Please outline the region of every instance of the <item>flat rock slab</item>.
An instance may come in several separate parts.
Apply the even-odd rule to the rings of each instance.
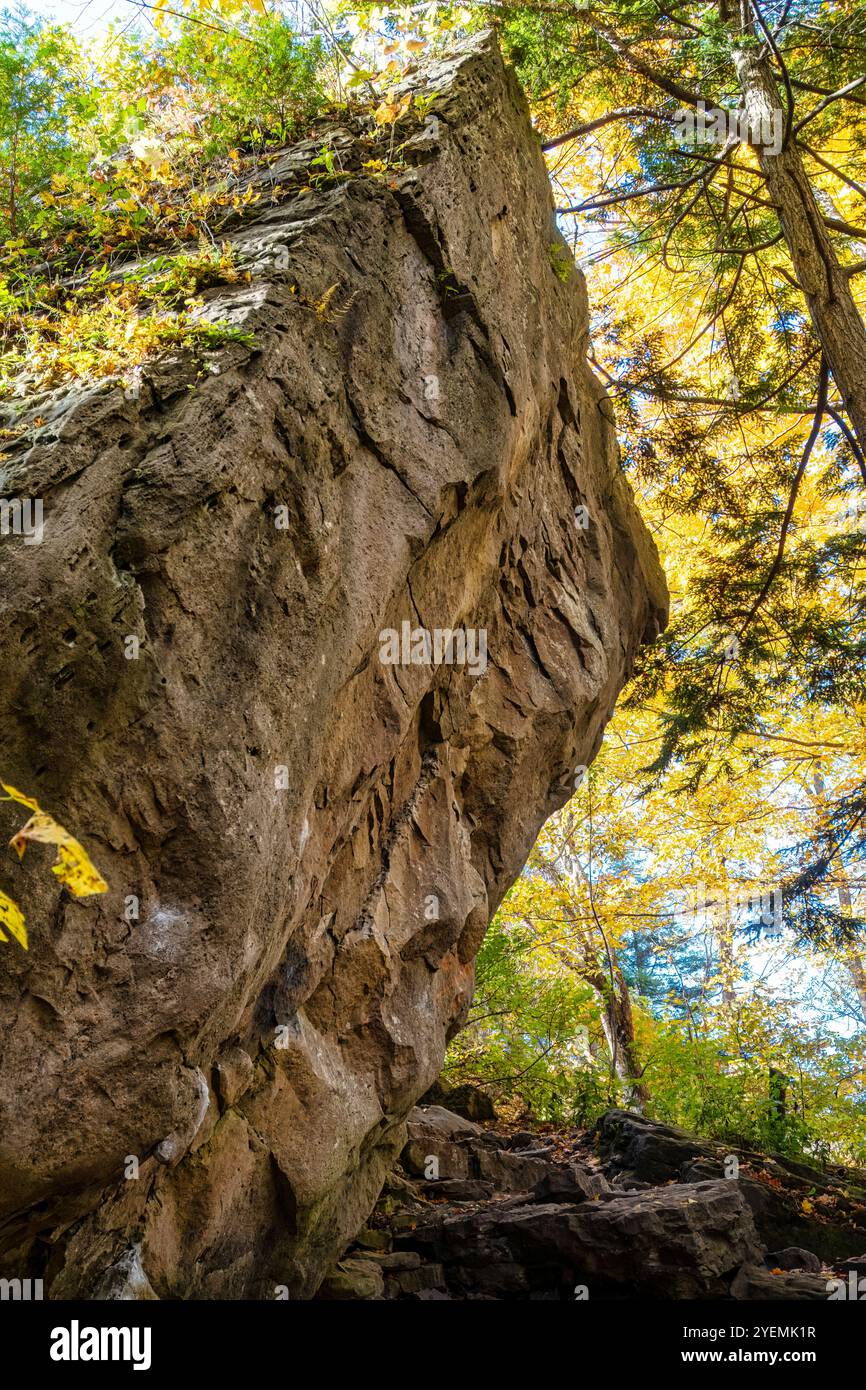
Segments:
[[[733,1277],[744,1263],[757,1259],[760,1249],[749,1209],[735,1183],[721,1182],[676,1185],[579,1204],[530,1204],[498,1210],[494,1203],[468,1216],[431,1217],[407,1237],[449,1269],[449,1286],[471,1292],[483,1268],[485,1287],[492,1290],[496,1281],[495,1268],[506,1267],[504,1293],[516,1292],[514,1266],[524,1271],[523,1288],[553,1282],[556,1288],[586,1283],[591,1295],[604,1296],[614,1289],[663,1298],[693,1298],[726,1296]]]

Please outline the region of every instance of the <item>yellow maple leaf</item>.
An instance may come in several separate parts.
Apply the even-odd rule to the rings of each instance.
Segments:
[[[24,916],[17,904],[0,890],[0,941],[5,942],[9,940],[3,929],[4,928],[15,938],[24,949],[28,950],[28,942]]]
[[[5,782],[0,783],[7,797],[26,806],[34,812],[23,828],[12,837],[10,843],[21,859],[29,841],[57,845],[58,857],[51,870],[77,897],[106,892],[109,886],[92,863],[82,845],[48,813],[43,811],[36,800],[25,795]]]

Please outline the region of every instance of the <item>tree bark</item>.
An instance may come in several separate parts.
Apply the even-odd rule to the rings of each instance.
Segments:
[[[866,968],[859,952],[853,944],[848,944],[844,952],[844,961],[856,993],[864,1023],[866,1025]],[[847,874],[841,854],[837,854],[834,861],[835,871],[838,875],[837,898],[842,915],[851,919],[854,914],[852,898]],[[819,764],[815,770],[813,783],[816,797],[822,810],[826,808],[826,782]]]
[[[804,295],[814,327],[862,450],[866,451],[866,329],[851,292],[850,279],[839,262],[797,146],[792,138],[778,154],[756,140],[752,141],[772,202],[777,205],[779,219],[796,277]],[[739,46],[735,40],[733,56],[749,130],[753,134],[773,128],[768,122],[783,120],[784,105],[767,59],[753,46]]]
[[[612,948],[606,946],[609,967],[607,971],[600,965],[591,947],[587,946],[584,952],[584,967],[579,972],[598,994],[602,1007],[601,1021],[611,1058],[612,1067],[625,1092],[629,1104],[642,1112],[649,1100],[649,1092],[642,1078],[642,1069],[638,1063],[633,1013],[628,985],[621,971]]]
[[[736,1000],[735,987],[734,926],[727,914],[719,923],[716,930],[716,937],[719,959],[719,972],[721,980],[721,997],[723,1010],[728,1014],[732,1011]]]

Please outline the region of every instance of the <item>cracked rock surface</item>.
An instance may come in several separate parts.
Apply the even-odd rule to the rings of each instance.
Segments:
[[[283,201],[232,236],[251,281],[211,291],[206,312],[255,335],[199,362],[166,359],[142,371],[134,391],[100,385],[43,399],[35,433],[4,462],[3,494],[44,499],[43,544],[5,538],[0,549],[2,775],[34,796],[85,842],[111,889],[101,898],[71,901],[33,847],[8,889],[27,907],[31,951],[0,950],[0,1274],[43,1276],[47,1297],[273,1298],[276,1287],[308,1298],[368,1215],[405,1136],[404,1117],[433,1081],[471,995],[474,957],[492,913],[521,868],[543,821],[568,798],[576,766],[590,763],[639,646],[665,623],[667,590],[618,462],[610,407],[586,364],[588,317],[583,279],[562,257],[545,169],[522,95],[489,36],[410,79],[436,100],[406,140],[405,167],[382,179],[364,175],[353,129],[333,132],[347,176]],[[383,665],[380,633],[404,624],[485,635],[485,662]],[[284,179],[320,149],[321,140],[288,152],[263,178]]]

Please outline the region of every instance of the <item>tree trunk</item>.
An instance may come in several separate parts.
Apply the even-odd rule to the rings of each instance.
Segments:
[[[11,142],[11,150],[8,183],[9,187],[8,200],[9,234],[11,239],[17,235],[17,151],[18,139],[16,131]]]
[[[717,926],[716,937],[719,959],[719,972],[721,980],[721,989],[722,1009],[729,1014],[734,1006],[736,998],[734,986],[736,972],[734,950],[734,927],[727,913]]]
[[[853,984],[858,999],[863,1020],[866,1025],[866,969],[861,956],[855,945],[849,943],[844,950],[844,962]],[[837,854],[834,861],[835,871],[838,875],[837,898],[841,914],[849,919],[854,916],[853,904],[849,882],[841,854]],[[814,786],[816,797],[822,810],[826,807],[826,785],[821,767],[817,765],[814,775]]]
[[[588,946],[585,950],[585,964],[581,974],[599,995],[602,1007],[601,1023],[609,1049],[613,1071],[624,1088],[628,1102],[634,1108],[642,1112],[649,1100],[649,1092],[642,1078],[642,1070],[638,1064],[633,1013],[628,985],[620,969],[612,948],[606,947],[609,969],[605,970],[599,963],[592,949]]]
[[[862,450],[866,451],[866,329],[851,292],[850,278],[840,265],[794,138],[777,154],[756,140],[752,140],[771,200],[775,203],[796,278],[806,299],[811,319]],[[749,130],[753,135],[773,128],[772,121],[780,122],[785,107],[767,60],[753,47],[738,47],[735,40],[733,56]]]

